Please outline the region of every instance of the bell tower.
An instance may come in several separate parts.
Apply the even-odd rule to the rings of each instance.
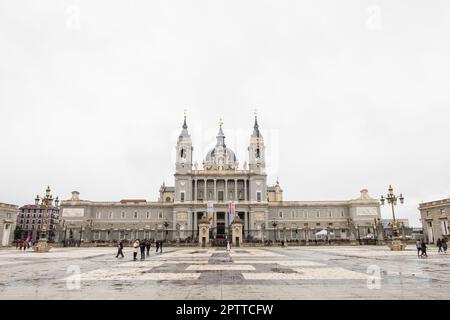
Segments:
[[[177,141],[176,152],[176,173],[181,174],[186,174],[192,172],[192,156],[193,150],[192,141],[187,129],[188,128],[186,120],[186,112],[184,115],[184,121],[181,132],[179,136]]]
[[[248,148],[249,154],[249,168],[251,173],[264,174],[265,172],[265,150],[264,141],[262,136],[259,130],[259,127],[256,112],[255,113],[255,117],[254,130],[252,136],[251,134],[250,143]]]

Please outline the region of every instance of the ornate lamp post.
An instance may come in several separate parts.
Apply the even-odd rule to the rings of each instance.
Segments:
[[[180,230],[181,226],[178,222],[176,225],[177,235],[177,246],[179,245],[180,241]]]
[[[395,212],[394,208],[397,204],[398,200],[400,201],[400,205],[404,203],[404,198],[400,192],[399,196],[394,195],[393,189],[391,185],[389,185],[388,193],[385,197],[381,196],[380,201],[381,205],[384,205],[387,199],[387,203],[391,205],[393,218],[392,225],[392,234],[393,232],[392,240],[389,246],[394,251],[398,251],[403,250],[406,246],[404,242],[399,237],[398,230],[397,221],[395,217]]]
[[[168,231],[167,229],[169,225],[168,221],[166,221],[168,220],[164,221],[165,233],[165,241],[167,241]]]
[[[262,223],[261,226],[262,238],[261,236],[262,240],[262,244],[264,245],[265,241],[265,223]]]
[[[49,207],[53,205],[53,197],[52,197],[50,188],[48,185],[45,196],[40,198],[38,194],[35,200],[37,205],[41,199],[41,207],[43,207],[43,222],[41,230],[41,235],[37,245],[33,248],[35,252],[47,252],[52,248],[48,245],[47,236],[47,212]],[[55,202],[55,206],[58,206],[59,202],[58,197],[56,197]]]
[[[276,228],[278,224],[275,219],[274,217],[272,224],[272,225],[274,229],[274,240],[276,243]]]

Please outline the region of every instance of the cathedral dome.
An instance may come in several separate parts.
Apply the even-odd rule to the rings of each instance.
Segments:
[[[216,146],[209,151],[206,156],[204,163],[204,168],[207,170],[223,170],[236,169],[238,164],[237,159],[235,153],[231,149],[226,147],[225,140],[225,136],[222,130],[222,124],[221,122],[219,132],[217,136],[217,141]]]
[[[223,147],[223,152],[221,152],[215,147],[208,152],[205,159],[207,161],[211,161],[217,158],[218,158],[220,153],[223,153],[224,160],[226,157],[226,160],[235,162],[237,159],[235,154],[231,149],[226,147],[224,149]]]

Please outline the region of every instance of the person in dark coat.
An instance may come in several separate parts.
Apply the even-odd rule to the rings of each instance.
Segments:
[[[151,245],[150,241],[147,239],[145,239],[145,243],[147,255],[148,257],[149,255]]]
[[[438,246],[438,253],[443,252],[442,247],[442,242],[440,238],[439,237],[436,243],[437,248]]]
[[[118,252],[116,256],[116,258],[118,258],[120,254],[122,258],[124,258],[123,249],[123,245],[122,241],[120,241],[117,247],[118,251]]]
[[[445,238],[443,238],[442,243],[442,247],[444,251],[445,254],[447,251],[447,239]]]
[[[158,253],[159,249],[159,240],[156,240],[155,244],[156,246],[156,253]]]
[[[162,239],[161,241],[160,239],[159,249],[160,247],[160,253],[162,253],[163,243]]]
[[[140,249],[141,256],[141,260],[145,260],[145,251],[146,245],[145,247],[145,242],[146,241],[142,240],[139,245]]]
[[[427,248],[426,244],[424,240],[422,240],[421,247],[421,253],[422,251],[421,257],[428,257],[427,253],[426,252]]]

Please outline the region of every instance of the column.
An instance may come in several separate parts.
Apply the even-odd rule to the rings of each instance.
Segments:
[[[234,194],[234,198],[235,200],[239,200],[237,190],[237,181],[239,180],[235,179],[234,180],[235,187],[234,190],[235,190]]]
[[[225,190],[224,194],[225,192],[224,198],[225,202],[227,200],[229,200],[228,191],[228,179],[226,179],[224,180],[225,184]]]
[[[213,200],[217,200],[217,179],[214,179],[214,191]]]
[[[197,195],[198,183],[198,179],[195,179],[194,182],[194,201],[197,201]]]
[[[205,202],[208,198],[207,197],[207,179],[204,179],[204,194],[203,198]]]
[[[245,201],[249,200],[247,198],[247,179],[245,179],[243,180],[244,184],[244,199]]]
[[[198,227],[197,218],[197,213],[198,212],[194,211],[194,224],[193,228],[194,232],[194,238],[195,236],[195,229],[196,231]]]

